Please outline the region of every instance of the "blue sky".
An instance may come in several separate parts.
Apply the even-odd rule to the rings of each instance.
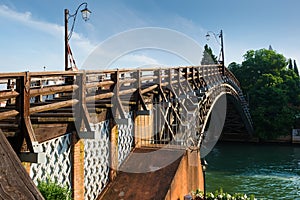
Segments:
[[[295,59],[300,63],[300,28],[299,15],[300,1],[296,0],[218,0],[180,0],[111,0],[109,1],[87,1],[88,7],[92,12],[90,20],[85,22],[78,16],[70,43],[77,65],[81,66],[97,45],[102,43],[116,34],[136,28],[151,27],[157,27],[171,29],[183,33],[203,46],[207,43],[213,48],[215,55],[219,54],[219,46],[213,38],[208,42],[205,38],[206,32],[210,30],[217,33],[222,29],[224,33],[225,59],[227,65],[231,62],[242,62],[243,56],[247,50],[254,49],[266,48],[270,45],[278,52],[289,58]],[[43,71],[45,65],[47,70],[64,70],[64,45],[63,41],[64,9],[68,8],[72,14],[82,1],[72,0],[67,1],[55,0],[0,0],[0,25],[1,29],[0,46],[0,72],[19,71]],[[134,52],[125,58],[119,60],[114,64],[125,67],[132,66],[132,67],[150,64],[165,65],[186,65],[185,61],[164,52],[153,51],[147,50]],[[200,57],[203,52],[199,52]]]

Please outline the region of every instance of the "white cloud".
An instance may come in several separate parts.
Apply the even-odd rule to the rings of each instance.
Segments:
[[[29,12],[24,12],[24,13],[16,11],[11,9],[5,5],[0,5],[0,16],[10,19],[22,24],[22,25],[35,29],[44,33],[49,34],[60,39],[63,37],[64,33],[64,27],[60,25],[43,21],[38,20],[33,18],[31,13]],[[97,45],[93,45],[88,39],[81,35],[73,31],[72,42],[77,48],[86,53],[88,53]]]
[[[164,64],[162,64],[156,59],[146,55],[142,54],[134,54],[130,53],[132,54],[127,54],[121,57],[111,64],[111,65],[114,69],[115,67],[122,68],[133,68],[147,66],[154,66],[154,65],[158,66],[162,66]]]

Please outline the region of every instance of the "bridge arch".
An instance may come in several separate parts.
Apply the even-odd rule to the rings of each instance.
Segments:
[[[207,98],[211,99],[210,106],[209,104],[209,109],[204,117],[203,124],[201,130],[201,137],[198,142],[198,147],[202,149],[200,150],[201,154],[201,157],[204,157],[210,152],[221,136],[227,115],[227,109],[232,109],[227,107],[228,103],[230,102],[234,104],[236,109],[242,117],[242,120],[246,128],[249,135],[252,135],[253,131],[252,123],[248,109],[247,104],[243,101],[243,97],[240,89],[236,85],[232,85],[231,82],[223,82],[222,84],[214,86],[216,87],[211,90],[213,90]]]

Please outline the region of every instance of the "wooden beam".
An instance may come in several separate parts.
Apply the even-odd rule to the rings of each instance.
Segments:
[[[144,94],[148,92],[152,91],[158,87],[158,84],[156,84],[154,85],[149,87],[142,90],[141,89],[141,94]]]
[[[10,117],[14,117],[18,115],[20,113],[16,110],[10,110],[12,111],[0,112],[0,120],[2,120]]]
[[[90,88],[94,88],[98,87],[109,86],[114,84],[114,81],[104,81],[102,82],[98,82],[86,83],[86,87],[87,89]]]
[[[78,89],[78,85],[69,85],[65,86],[50,86],[42,88],[36,89],[31,89],[30,96],[31,97],[37,96],[40,95],[46,95],[58,93],[65,92],[69,92],[74,91]]]
[[[121,83],[119,83],[120,85],[129,83],[133,83],[137,81],[135,78],[130,78],[132,79],[126,79],[118,81]]]
[[[123,90],[119,91],[119,94],[120,96],[128,94],[133,94],[137,89],[136,88],[132,88],[132,89]]]
[[[71,100],[70,100],[59,102],[54,103],[40,106],[32,107],[28,110],[30,110],[30,114],[34,114],[35,113],[47,111],[51,110],[55,110],[60,108],[67,107],[77,104],[79,101],[77,99],[73,99]]]
[[[29,75],[33,78],[38,77],[53,76],[74,76],[83,72],[78,71],[47,71],[45,72],[29,72]]]
[[[16,91],[0,91],[0,101],[10,99],[10,98],[14,98],[18,96],[20,94]]]
[[[18,78],[24,76],[25,72],[14,72],[16,73],[12,72],[14,73],[1,73],[1,77],[2,79],[5,78],[9,79],[10,78]]]
[[[86,97],[86,101],[89,102],[98,100],[103,99],[112,98],[110,97],[114,96],[114,93],[112,92],[107,92],[109,93],[98,94],[98,95]]]

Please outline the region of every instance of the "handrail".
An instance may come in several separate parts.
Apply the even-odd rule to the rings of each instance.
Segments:
[[[98,70],[74,71],[62,71],[40,72],[24,72],[4,73],[0,74],[0,78],[2,84],[9,83],[13,85],[1,90],[0,87],[0,101],[5,101],[15,105],[16,112],[21,107],[16,100],[22,92],[18,85],[18,80],[23,79],[27,76],[26,90],[29,94],[31,98],[30,105],[26,105],[29,109],[35,113],[44,111],[43,107],[34,108],[36,102],[41,102],[49,95],[59,95],[68,93],[72,94],[81,86],[76,83],[76,77],[83,76],[84,73],[85,84],[84,86],[85,90],[95,89],[92,91],[100,91],[100,93],[95,93],[88,96],[87,101],[104,99],[113,97],[115,95],[113,89],[118,85],[119,95],[126,95],[137,91],[137,84],[141,87],[140,93],[143,94],[150,92],[157,89],[160,83],[162,87],[175,84],[181,84],[186,81],[195,83],[201,80],[192,80],[202,78],[208,80],[206,84],[211,84],[212,78],[208,78],[218,75],[222,75],[219,69],[221,65],[216,64],[214,65],[190,66],[170,67],[131,69],[120,69]],[[54,102],[56,106],[51,106],[47,105],[47,110],[56,109],[60,107],[73,106],[77,101],[70,101],[66,104],[60,103]],[[226,68],[226,76],[239,86],[239,82],[230,71]],[[137,72],[141,73],[138,80],[136,76]],[[113,78],[117,72],[120,77]]]

